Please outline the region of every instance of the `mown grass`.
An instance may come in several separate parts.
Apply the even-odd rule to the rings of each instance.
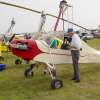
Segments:
[[[68,64],[69,65],[57,65],[57,77],[62,80],[64,85],[62,88],[54,90],[51,89],[50,85],[51,79],[49,75],[43,75],[43,65],[41,65],[35,70],[35,74],[34,77],[26,79],[23,74],[26,68],[30,66],[25,64],[24,63],[20,65],[16,65],[15,66],[14,61],[16,57],[10,53],[8,54],[4,54],[3,52],[3,54],[5,57],[5,62],[7,66],[6,70],[0,72],[0,100],[100,100],[100,64],[82,64],[80,65],[81,81],[80,83],[76,83],[73,81],[71,79],[73,71],[72,69],[72,65]],[[94,39],[87,42],[88,43],[92,46],[98,49],[100,49],[100,39]]]

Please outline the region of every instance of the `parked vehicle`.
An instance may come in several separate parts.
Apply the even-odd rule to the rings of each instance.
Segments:
[[[93,35],[97,38],[100,38],[100,33],[95,33],[95,35]]]
[[[90,33],[82,33],[81,39],[85,41],[85,42],[90,39],[91,39],[95,37]]]

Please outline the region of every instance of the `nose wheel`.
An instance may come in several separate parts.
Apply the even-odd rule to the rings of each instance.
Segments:
[[[30,68],[28,69],[26,69],[24,73],[24,76],[27,77],[31,77],[35,74],[34,73]]]
[[[24,73],[24,76],[27,77],[32,77],[34,75],[34,71],[33,70],[36,66],[36,64],[31,64],[30,68],[26,69]]]

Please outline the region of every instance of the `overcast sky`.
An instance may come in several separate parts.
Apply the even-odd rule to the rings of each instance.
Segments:
[[[14,26],[13,32],[31,32],[38,31],[38,28],[40,20],[40,15],[38,14],[27,11],[20,9],[3,5],[4,4],[0,4],[0,33],[5,33],[10,25],[12,18],[14,18],[16,23],[15,28]],[[68,3],[72,5],[73,5],[73,21],[78,24],[90,29],[95,28],[100,24],[100,12],[99,14],[100,6],[100,0],[68,0]],[[59,4],[61,0],[0,0],[1,1],[2,1],[15,4],[18,5],[24,6],[32,9],[41,11],[43,10],[47,13],[52,13],[50,14],[58,15],[59,8]],[[45,26],[47,30],[53,30],[55,23],[56,20],[49,17],[47,17],[47,22]],[[72,16],[71,18],[72,11],[70,7],[69,9],[69,14],[68,12],[69,18],[69,20],[72,20]],[[62,25],[60,24],[58,28],[58,30],[62,29]],[[67,13],[66,11],[66,15],[65,18],[68,18]],[[67,28],[67,23],[66,26]]]

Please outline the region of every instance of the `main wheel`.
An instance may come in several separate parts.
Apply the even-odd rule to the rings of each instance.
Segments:
[[[31,69],[26,69],[24,73],[24,76],[27,77],[31,77],[35,74],[34,73]]]
[[[51,85],[52,90],[53,89],[57,89],[63,87],[63,82],[60,80],[54,79],[56,80],[52,80]]]

